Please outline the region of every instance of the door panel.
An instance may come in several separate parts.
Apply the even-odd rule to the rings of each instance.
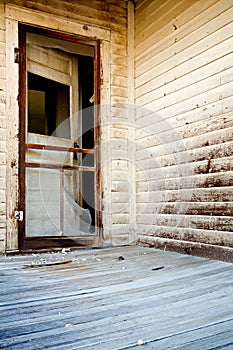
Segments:
[[[36,248],[34,249],[82,245],[99,245],[101,240],[99,193],[95,190],[99,188],[99,176],[96,171],[97,149],[95,142],[98,138],[96,124],[94,109],[88,113],[89,123],[89,128],[94,135],[89,142],[84,142],[83,133],[83,126],[86,122],[85,115],[80,109],[82,105],[89,104],[84,101],[88,99],[94,94],[94,46],[90,47],[88,59],[77,53],[83,46],[55,38],[32,33],[21,27],[25,32],[24,38],[26,38],[24,43],[26,50],[26,65],[20,70],[22,78],[26,79],[26,108],[21,108],[21,125],[25,125],[25,129],[20,132],[25,143],[24,148],[24,160],[21,164],[21,177],[25,182],[25,186],[21,184],[25,215],[24,223],[20,223],[21,249]],[[83,72],[85,76],[89,75],[89,85],[83,83]],[[78,65],[80,60],[82,66],[80,71]],[[21,90],[21,101],[23,100],[22,95],[24,90]],[[87,148],[82,148],[84,143]],[[72,46],[72,52],[68,51]]]

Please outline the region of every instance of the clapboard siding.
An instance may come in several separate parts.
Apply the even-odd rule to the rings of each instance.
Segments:
[[[233,190],[233,186],[226,188],[222,187],[210,188],[197,188],[189,189],[167,190],[166,189],[150,192],[142,192],[137,194],[137,199],[138,203],[146,203],[145,206],[155,203],[153,202],[160,203],[161,201],[161,207],[164,202],[185,202],[190,203],[190,201],[199,202],[232,202]],[[188,204],[187,207],[188,210]]]
[[[156,134],[160,135],[163,131],[163,137],[170,134],[172,137],[172,132],[178,135],[178,131],[183,131],[188,130],[189,134],[189,139],[186,139],[184,134],[182,140],[183,144],[189,145],[191,150],[193,148],[192,142],[194,141],[196,147],[197,143],[195,140],[196,134],[194,133],[191,137],[192,130],[190,130],[190,125],[195,127],[197,123],[201,124],[202,126],[204,122],[207,127],[209,124],[209,130],[206,130],[204,126],[203,130],[199,130],[199,135],[200,139],[204,135],[210,134],[209,142],[205,141],[205,145],[207,146],[212,143],[213,144],[211,136],[216,137],[220,136],[221,132],[220,130],[217,130],[212,127],[212,122],[217,121],[220,127],[220,129],[224,128],[228,134],[226,138],[225,135],[222,135],[221,140],[223,139],[225,143],[226,142],[232,140],[232,127],[231,122],[232,118],[228,112],[222,113],[219,116],[216,109],[226,109],[222,102],[219,104],[217,103],[212,106],[211,111],[212,114],[210,115],[204,111],[193,111],[190,115],[190,121],[188,121],[188,117],[183,119],[182,115],[182,126],[177,126],[176,131],[172,128],[172,124],[164,120],[159,124],[155,119],[155,123],[151,125],[151,127],[146,126],[142,127],[136,131],[137,135],[137,141],[143,143],[147,147],[151,147],[156,144],[150,141],[155,138],[152,136]],[[196,117],[195,115],[198,120],[196,122],[192,119]],[[170,144],[176,142],[171,139]],[[151,136],[151,130],[155,131]],[[215,140],[216,143],[219,143],[218,140]],[[231,107],[227,107],[227,109],[231,109]],[[189,140],[192,136],[192,141]],[[209,118],[206,120],[205,116]],[[162,118],[157,118],[160,120]],[[228,127],[227,123],[230,125]],[[231,102],[231,99],[228,100]],[[159,142],[156,143],[159,144]]]
[[[200,37],[198,37],[200,29],[197,34],[196,32],[190,34],[187,38],[181,38],[179,42],[177,36],[174,40],[174,42],[170,42],[167,48],[163,48],[166,49],[170,48],[171,51],[166,53],[162,51],[157,54],[155,61],[152,58],[148,59],[148,63],[154,70],[154,72],[159,74],[158,70],[156,70],[156,66],[161,65],[162,68],[166,64],[166,70],[172,69],[172,66],[180,64],[189,60],[193,58],[193,54],[192,47],[194,47],[196,51],[196,56],[200,55],[204,51],[214,46],[212,40],[216,35],[216,39],[219,39],[219,45],[225,37],[230,37],[230,28],[229,23],[231,23],[232,10],[230,9],[224,15],[220,15],[217,23],[213,23],[213,25],[217,26],[214,31],[209,29],[210,23],[208,23],[208,28],[200,28],[208,33],[208,35],[200,40],[199,41]],[[147,78],[149,77],[148,66],[144,65],[143,70],[140,66],[136,71],[138,75],[137,81],[139,86],[144,83],[148,83]],[[223,27],[222,24],[225,21],[226,23]],[[150,79],[154,78],[154,74]],[[194,38],[191,37],[195,34]],[[182,54],[185,53],[185,56]],[[171,62],[174,61],[174,64]],[[180,44],[180,48],[178,47]]]
[[[232,183],[233,172],[223,172],[225,173],[205,174],[200,176],[192,177],[182,177],[182,181],[178,178],[164,179],[159,179],[153,180],[146,182],[138,183],[138,191],[150,191],[161,190],[164,188],[167,190],[181,189],[179,188],[186,189],[191,188],[195,185],[196,188],[214,187],[230,186]]]
[[[232,69],[228,61],[228,64],[229,71],[226,71],[226,68],[221,69],[221,71],[206,78],[205,79],[204,75],[202,80],[198,75],[199,80],[195,83],[193,80],[191,85],[185,86],[181,84],[178,87],[178,84],[173,84],[173,89],[175,86],[176,90],[173,93],[169,91],[169,87],[163,87],[162,92],[158,90],[155,95],[156,96],[151,96],[147,95],[148,90],[144,97],[137,97],[140,104],[152,103],[151,98],[155,104],[155,101],[161,99],[160,104],[161,102],[161,107],[158,105],[160,108],[165,106],[166,108],[170,106],[183,101],[187,99],[191,98],[209,91],[209,90],[217,88],[229,82],[232,75]],[[177,96],[177,90],[181,90],[185,93],[180,96]],[[205,80],[205,85],[203,89],[203,80]],[[184,78],[183,81],[187,79],[187,77]],[[170,86],[170,90],[172,89]],[[186,95],[186,99],[184,98]]]
[[[232,155],[233,151],[232,146],[233,148],[233,142],[231,141],[222,144],[208,145],[208,144],[204,147],[196,148],[198,149],[193,149],[189,151],[189,156],[192,161],[198,161],[205,160],[207,157],[212,158],[212,157],[217,158],[224,157]],[[150,152],[150,156],[153,157],[159,156],[161,157],[168,158],[167,153],[170,150],[162,148],[158,149],[158,147],[154,146],[151,147],[148,147],[148,150],[140,150],[138,151],[140,159],[140,160],[147,159],[148,155],[148,152]]]
[[[163,206],[159,203],[153,202],[155,203],[150,203],[147,207],[144,203],[138,204],[138,214],[142,213],[153,214],[161,213],[162,214],[171,214],[179,212],[180,213],[184,213],[188,215],[192,215],[219,216],[219,215],[226,216],[231,216],[233,209],[233,202],[221,202],[223,203],[215,202],[201,202],[203,203],[196,202],[192,202],[176,203],[172,202],[168,203],[163,203]]]
[[[223,144],[207,146],[203,148],[199,148],[195,150],[190,150],[187,157],[185,157],[185,151],[183,152],[184,156],[179,158],[174,155],[170,154],[160,154],[160,152],[157,152],[156,147],[149,148],[147,152],[142,152],[140,149],[140,164],[143,165],[143,169],[150,168],[153,161],[157,156],[160,156],[159,163],[160,166],[169,166],[176,165],[178,158],[179,160],[179,164],[187,163],[193,161],[191,162],[196,162],[208,159],[208,160],[221,158],[230,157],[233,153],[233,141],[227,142]],[[148,153],[152,159],[148,159]],[[179,153],[182,155],[182,152]]]
[[[182,222],[177,228],[177,224],[181,221],[166,222],[162,225],[158,225],[151,223],[151,226],[153,226],[154,233],[148,232],[148,225],[140,224],[139,222],[138,227],[140,227],[140,235],[146,234],[151,237],[155,236],[157,237],[175,239],[179,240],[179,238],[187,241],[204,243],[213,244],[219,244],[217,245],[232,247],[232,232],[223,230],[218,230],[213,227],[206,226],[205,230],[201,227],[192,222],[192,218],[190,218],[191,227],[182,227]],[[187,215],[187,221],[189,218]]]
[[[224,135],[221,130],[215,130],[211,132],[198,135],[196,135],[187,139],[183,139],[183,145],[184,149],[189,149],[189,155],[192,151],[194,152],[202,152],[206,147],[211,146],[220,147],[222,144],[224,149],[224,144],[233,140],[233,127],[228,128],[224,129]],[[169,143],[165,146],[155,142],[153,135],[149,136],[147,135],[137,142],[141,145],[145,145],[145,149],[142,149],[142,147],[138,147],[138,155],[139,159],[145,159],[145,153],[148,157],[148,152],[155,153],[156,151],[157,156],[160,156],[168,154],[170,149],[174,149],[175,145],[175,141]]]
[[[138,32],[136,38],[136,47],[137,53],[136,62],[140,62],[140,65],[144,63],[145,65],[144,56],[147,59],[153,57],[154,53],[158,53],[163,51],[167,48],[171,47],[171,45],[175,43],[175,38],[179,39],[179,41],[184,38],[193,33],[201,27],[231,7],[231,3],[227,1],[222,1],[221,3],[217,0],[208,0],[202,1],[192,1],[190,7],[190,3],[186,2],[188,6],[185,12],[181,12],[177,17],[173,16],[171,22],[172,25],[166,26],[163,19],[161,25],[158,25],[151,37],[145,35],[143,41],[139,39]],[[140,11],[144,20],[142,21],[144,28],[149,24],[145,22],[148,18],[148,17],[139,5],[137,9],[137,18]],[[154,26],[159,20],[159,16],[153,13],[153,21],[149,20]],[[137,28],[139,24],[138,19],[136,24]],[[157,0],[154,4],[156,6],[158,2]],[[155,36],[159,41],[154,40]],[[206,35],[203,32],[202,37]],[[149,0],[149,4],[153,3]],[[150,39],[154,39],[151,42]],[[149,41],[151,45],[148,45]],[[148,8],[150,12],[149,5]],[[198,40],[200,40],[199,36]]]
[[[233,191],[233,160],[232,156],[233,146],[233,120],[232,113],[233,99],[232,82],[233,78],[232,61],[232,24],[233,2],[224,0],[174,1],[146,0],[137,2],[136,8],[135,45],[135,99],[138,109],[136,115],[137,170],[137,220],[139,241],[160,246],[170,240],[175,247],[181,240],[185,246],[190,241],[232,247],[233,243]]]
[[[207,77],[209,82],[213,80],[217,84],[216,78],[221,77],[221,73],[227,69],[232,67],[232,63],[229,59],[228,54],[221,58],[223,66],[219,67],[219,61],[214,61],[208,64],[208,71],[203,67],[199,68],[198,75],[195,70],[165,85],[158,86],[154,92],[153,97],[153,101],[162,98],[172,98],[169,96],[183,89],[186,88],[189,94],[191,93],[191,88],[193,87],[198,88]],[[139,94],[140,90],[144,91],[144,88],[147,88],[148,90],[156,84],[156,81],[153,81],[146,86],[145,84],[137,90]],[[216,69],[220,69],[221,70],[216,73]],[[187,82],[190,81],[191,85]],[[144,102],[146,97],[144,96]]]
[[[208,216],[193,216],[184,214],[174,214],[170,216],[163,214],[152,215],[150,214],[144,214],[138,215],[138,224],[142,224],[146,222],[148,226],[149,225],[162,226],[174,228],[178,226],[184,228],[191,228],[207,230],[225,231],[230,232],[232,227],[233,221],[232,217],[228,217],[226,216],[222,217],[214,216],[212,219]],[[232,240],[232,238],[229,237],[229,240]],[[162,237],[163,235],[162,231],[161,233]]]
[[[181,186],[183,186],[183,178],[184,180],[184,185],[187,178],[191,176],[191,183],[197,183],[197,177],[193,176],[202,176],[202,174],[229,172],[228,174],[231,175],[232,171],[232,165],[233,157],[224,158],[215,160],[206,160],[204,161],[185,164],[178,166],[177,165],[166,167],[159,166],[159,162],[157,163],[155,168],[141,170],[140,168],[138,171],[138,182],[143,181],[147,181],[164,179],[173,179],[177,178],[180,182]],[[206,184],[209,185],[209,183],[207,180]]]

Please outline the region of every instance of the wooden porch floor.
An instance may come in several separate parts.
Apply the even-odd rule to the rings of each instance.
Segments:
[[[55,349],[109,350],[132,349],[177,349],[182,350],[233,349],[233,264],[136,246],[104,249],[80,250],[69,252],[35,254],[26,256],[0,257],[0,318],[0,349]],[[140,339],[146,343],[140,347],[137,346]]]

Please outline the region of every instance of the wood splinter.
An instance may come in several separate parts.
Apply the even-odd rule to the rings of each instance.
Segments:
[[[34,268],[35,267],[51,266],[57,265],[66,264],[73,262],[71,261],[73,260],[67,260],[63,261],[49,262],[44,263],[30,264],[24,265],[24,267]]]

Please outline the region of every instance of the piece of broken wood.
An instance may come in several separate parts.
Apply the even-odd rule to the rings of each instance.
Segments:
[[[155,271],[163,269],[165,266],[160,266],[152,268],[152,271]]]
[[[37,267],[50,266],[65,264],[71,263],[73,261],[71,260],[63,260],[65,261],[60,261],[50,262],[30,264],[24,265],[24,267],[31,268]]]

